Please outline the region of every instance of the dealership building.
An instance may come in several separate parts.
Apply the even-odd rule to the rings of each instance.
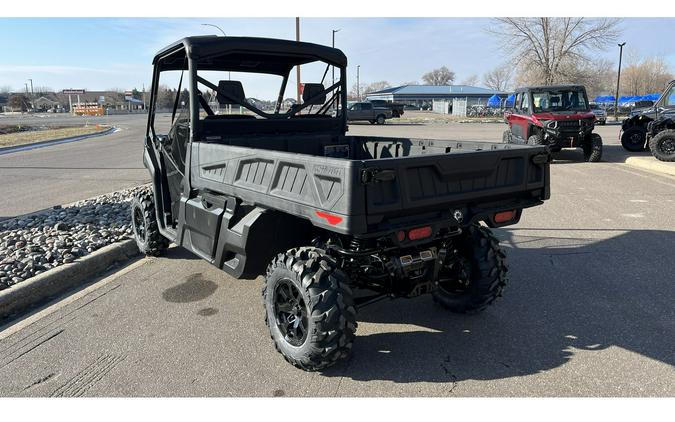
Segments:
[[[462,100],[469,107],[481,105],[486,106],[488,101],[492,96],[496,95],[504,99],[510,94],[490,89],[465,85],[404,85],[369,93],[366,96],[366,100],[383,100],[406,104],[410,106],[428,109],[433,107],[434,102],[439,103],[452,104],[454,100]]]

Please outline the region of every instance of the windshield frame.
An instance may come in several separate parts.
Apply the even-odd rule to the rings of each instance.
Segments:
[[[531,104],[532,113],[539,113],[574,112],[591,112],[590,104],[588,100],[585,88],[578,86],[571,86],[569,87],[554,87],[531,90],[529,93]],[[576,92],[580,94],[579,96],[580,103],[582,100],[585,105],[572,108],[571,105],[567,107],[562,107],[562,106],[553,108],[549,106],[545,109],[542,109],[541,106],[537,106],[535,102],[535,94],[543,94],[548,95],[548,99],[558,93],[562,98],[562,94],[567,92],[568,93],[572,93]]]

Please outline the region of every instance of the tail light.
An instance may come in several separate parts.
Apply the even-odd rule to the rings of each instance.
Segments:
[[[427,238],[431,236],[433,231],[432,230],[431,226],[423,226],[425,227],[421,227],[413,229],[408,232],[408,238],[413,241],[422,239]]]
[[[500,224],[500,223],[504,223],[513,220],[516,216],[517,214],[516,210],[508,210],[510,211],[505,211],[499,212],[494,215],[494,222]]]

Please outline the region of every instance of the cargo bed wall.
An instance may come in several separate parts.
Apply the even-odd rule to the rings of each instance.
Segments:
[[[446,209],[453,206],[476,205],[481,203],[522,199],[529,200],[546,199],[548,194],[548,163],[535,164],[534,157],[546,153],[545,148],[481,142],[466,142],[420,139],[365,138],[352,138],[352,142],[358,141],[360,154],[364,157],[364,167],[380,170],[394,170],[394,179],[368,184],[367,189],[367,211],[370,223],[376,222],[388,215],[412,214],[423,210]]]

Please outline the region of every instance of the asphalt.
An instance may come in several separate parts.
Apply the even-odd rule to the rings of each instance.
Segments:
[[[381,302],[361,310],[353,357],[347,362],[319,373],[306,373],[289,366],[274,349],[264,324],[260,291],[263,279],[235,280],[179,248],[171,248],[166,257],[141,259],[27,318],[10,322],[0,330],[0,396],[543,396],[675,396],[675,289],[672,253],[675,248],[675,178],[632,169],[618,161],[622,153],[609,145],[604,163],[582,163],[577,151],[565,151],[552,166],[552,198],[543,206],[526,210],[519,225],[495,231],[507,251],[510,281],[503,298],[479,316],[451,315],[432,303],[430,297]],[[428,137],[452,129],[452,138],[501,131],[501,126],[386,125],[382,127],[353,125],[349,133]],[[618,127],[599,127],[607,141],[618,133]]]

